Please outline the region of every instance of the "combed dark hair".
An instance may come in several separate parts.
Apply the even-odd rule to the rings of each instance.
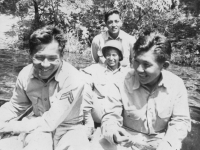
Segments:
[[[56,27],[49,25],[48,25],[33,32],[30,37],[29,42],[30,52],[29,50],[30,55],[33,55],[36,50],[37,46],[44,44],[48,44],[52,42],[54,40],[55,40],[59,43],[59,47],[60,55],[63,56],[63,49],[64,51],[66,41],[64,37],[63,31],[57,27]]]
[[[139,36],[139,37],[134,46],[135,56],[137,56],[143,52],[147,52],[148,51],[154,46],[155,46],[154,52],[156,55],[156,60],[158,63],[162,63],[171,59],[171,56],[172,50],[170,41],[163,35],[158,32],[153,32],[147,35],[143,35]]]
[[[104,18],[105,24],[107,21],[109,16],[113,14],[117,14],[121,17],[120,11],[118,9],[114,8],[111,9],[106,12],[105,13]]]

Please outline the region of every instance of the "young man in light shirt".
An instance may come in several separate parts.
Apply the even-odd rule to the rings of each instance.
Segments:
[[[105,19],[105,23],[108,30],[99,34],[100,35],[95,36],[92,42],[91,48],[92,56],[95,62],[100,64],[105,63],[105,58],[104,58],[102,53],[102,49],[105,43],[110,40],[116,40],[121,41],[123,49],[123,60],[121,61],[121,65],[130,67],[130,59],[134,58],[133,57],[134,51],[132,51],[134,43],[135,43],[135,37],[132,36],[120,29],[122,26],[120,11],[117,9],[114,8],[107,11],[104,16]]]
[[[149,35],[141,36],[139,38],[136,42],[134,48],[135,52],[134,63],[134,69],[127,73],[122,84],[121,85],[117,83],[110,86],[108,100],[110,102],[105,110],[105,114],[102,119],[102,136],[93,141],[93,149],[116,150],[143,150],[147,149],[158,150],[181,150],[182,141],[187,135],[187,134],[191,129],[191,125],[187,93],[183,80],[174,74],[166,70],[165,69],[169,66],[169,62],[171,55],[171,45],[167,38],[156,32]]]
[[[78,150],[82,149],[87,150],[89,149],[89,143],[82,124],[83,120],[83,114],[81,108],[83,97],[82,92],[84,88],[84,83],[78,70],[63,60],[63,56],[65,45],[64,33],[58,28],[51,26],[46,26],[35,31],[30,37],[29,44],[30,42],[30,55],[32,63],[22,69],[18,76],[11,100],[0,107],[0,135],[2,139],[0,141],[0,149],[4,150],[60,150],[69,149]],[[31,105],[33,108],[33,115],[21,121],[12,120],[25,112]],[[8,138],[4,138],[5,133],[13,133],[19,136]]]

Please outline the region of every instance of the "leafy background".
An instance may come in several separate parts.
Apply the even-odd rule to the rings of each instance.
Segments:
[[[13,30],[6,34],[13,36],[13,34],[17,35],[18,39],[14,45],[14,48],[23,49],[29,48],[27,40],[31,33],[36,29],[47,24],[53,24],[62,28],[65,32],[68,40],[66,48],[66,51],[80,53],[87,49],[91,42],[94,36],[104,30],[105,25],[103,15],[105,11],[112,7],[117,7],[122,11],[123,29],[130,34],[136,36],[145,31],[147,32],[157,30],[163,33],[172,40],[173,44],[174,54],[173,52],[172,62],[176,64],[189,66],[200,65],[199,57],[200,49],[200,15],[199,17],[200,9],[200,0],[189,0],[191,1],[183,0],[104,0],[106,1],[98,0],[0,0],[0,12],[3,14],[11,14],[19,18],[17,25],[13,26]]]
[[[27,56],[28,44],[28,40],[31,33],[35,30],[45,25],[50,24],[58,26],[64,30],[67,41],[65,52],[65,59],[78,68],[82,68],[93,63],[90,53],[90,45],[95,35],[106,30],[103,13],[111,7],[116,7],[121,10],[122,14],[123,25],[122,29],[128,33],[137,37],[144,32],[146,33],[157,30],[161,32],[169,38],[172,42],[173,49],[172,64],[169,70],[181,77],[184,81],[189,95],[189,102],[191,110],[192,122],[192,131],[184,143],[184,150],[197,150],[200,146],[199,140],[200,140],[200,61],[200,0],[116,0],[0,0],[0,99],[9,99],[12,93],[18,72],[20,71],[22,67],[30,62]],[[5,27],[3,30],[4,20],[3,16],[9,18],[10,22],[10,28],[5,33]]]

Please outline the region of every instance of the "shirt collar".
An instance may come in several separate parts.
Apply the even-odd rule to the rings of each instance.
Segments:
[[[124,82],[125,86],[129,93],[133,93],[132,92],[140,87],[140,82],[139,84],[138,76],[133,68],[131,71],[129,71],[125,77],[125,81]]]
[[[105,67],[105,72],[108,71],[113,73],[114,74],[121,70],[121,64],[119,62],[119,67],[117,69],[113,70],[107,65]]]
[[[110,35],[108,31],[105,32],[105,36],[106,42],[108,40],[112,40],[113,39]],[[118,37],[117,36],[116,40],[122,40],[123,36],[123,31],[121,30],[120,29]]]
[[[129,93],[131,93],[135,90],[139,89],[141,85],[139,81],[139,79],[138,75],[135,71],[134,69],[129,72],[128,73],[125,78],[125,83],[124,81],[125,86]],[[171,81],[168,76],[167,74],[168,74],[166,70],[162,70],[161,72],[162,76],[160,81],[158,85],[158,87],[164,87],[168,89],[170,86]]]
[[[53,77],[51,79],[55,77],[55,80],[59,82],[60,80],[60,78],[61,80],[64,74],[62,72],[63,64],[63,60],[62,63],[61,63]],[[39,80],[39,78],[35,71],[34,72],[34,67],[32,64],[31,70],[29,75],[30,79],[34,78],[38,78]]]
[[[166,88],[169,88],[171,84],[171,79],[169,78],[168,71],[164,70],[161,71],[162,75],[162,78],[158,85],[160,88],[162,86]]]
[[[34,68],[32,63],[31,69],[29,73],[29,77],[30,79],[35,77],[33,76],[37,76],[36,75],[34,72]]]

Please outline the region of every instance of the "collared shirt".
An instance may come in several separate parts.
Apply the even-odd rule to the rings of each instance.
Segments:
[[[121,67],[121,66],[115,70],[114,71],[108,66],[104,64],[94,64],[90,66],[82,70],[82,71],[86,73],[87,82],[90,84],[93,89],[99,96],[103,96],[104,97],[108,95],[108,90],[107,90],[109,83],[112,83],[121,82],[123,77],[130,69],[129,67]]]
[[[123,85],[114,86],[110,87],[109,96],[109,100],[112,102],[113,106],[107,108],[106,113],[108,114],[104,116],[102,123],[104,136],[112,142],[112,138],[113,136],[111,132],[109,132],[109,128],[113,128],[115,126],[123,126],[131,131],[140,132],[147,135],[156,135],[163,132],[166,132],[164,139],[168,142],[175,148],[186,136],[191,127],[189,110],[187,94],[187,91],[182,80],[178,77],[170,72],[166,70],[162,71],[162,77],[159,83],[157,88],[151,93],[139,83],[138,76],[133,69],[132,71],[128,73],[124,80]]]
[[[133,47],[136,40],[135,37],[132,36],[128,34],[122,30],[120,30],[118,37],[115,39],[122,42],[123,52],[123,60],[121,61],[121,65],[124,66],[130,66],[130,59],[132,60],[134,54]],[[109,34],[107,30],[106,32],[102,32],[102,33],[94,37],[93,42],[92,40],[91,50],[97,52],[99,56],[103,56],[102,51],[102,49],[106,41],[113,39]],[[102,63],[101,61],[100,63]]]
[[[94,64],[82,70],[83,73],[84,71],[83,77],[84,75],[86,80],[85,90],[84,88],[85,93],[84,102],[84,112],[89,112],[92,108],[93,110],[93,115],[97,113],[101,115],[97,116],[95,121],[99,123],[100,123],[102,114],[101,112],[104,107],[104,101],[107,100],[106,98],[109,93],[108,92],[109,85],[116,82],[120,84],[120,81],[121,83],[123,76],[131,69],[128,67],[121,67],[121,65],[118,69],[112,70],[107,66],[104,64]],[[90,115],[90,114],[87,113],[87,116],[85,116],[87,126],[93,126],[93,120]],[[98,103],[97,101],[102,101]]]
[[[81,80],[81,76],[79,71],[68,63],[64,61],[60,67],[57,71],[55,75],[51,80],[46,83],[36,77],[34,73],[34,68],[32,64],[27,66],[19,73],[16,84],[16,88],[14,90],[13,95],[10,101],[3,105],[0,109],[0,121],[5,122],[10,120],[18,116],[24,112],[30,105],[33,105],[34,118],[27,122],[19,121],[17,125],[20,128],[12,129],[22,132],[27,132],[31,130],[37,129],[41,131],[48,132],[54,131],[58,126],[67,126],[71,124],[75,124],[78,122],[82,121],[82,111],[80,110],[82,101],[82,92],[84,84],[83,80]]]

